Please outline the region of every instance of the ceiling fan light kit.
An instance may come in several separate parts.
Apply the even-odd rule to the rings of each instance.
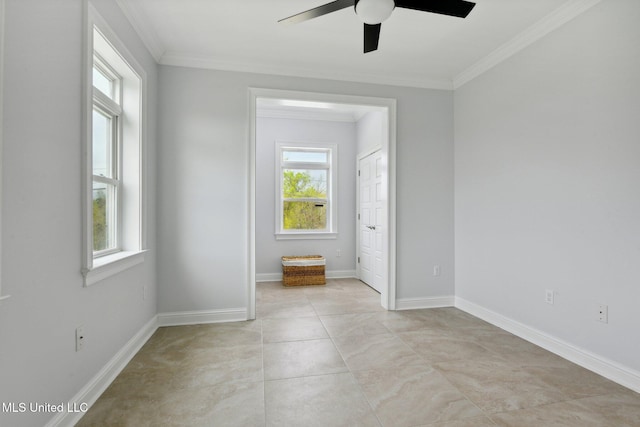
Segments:
[[[373,25],[379,24],[388,19],[395,7],[395,3],[394,0],[356,0],[355,7],[355,12],[359,19],[366,24]]]
[[[354,7],[355,13],[364,24],[364,53],[377,50],[381,25],[391,14],[396,7],[457,17],[464,18],[474,9],[475,3],[463,0],[337,0],[331,2],[280,20],[279,22],[294,23],[305,21],[311,19],[350,7]]]

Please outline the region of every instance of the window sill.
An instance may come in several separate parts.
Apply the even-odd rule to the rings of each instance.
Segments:
[[[275,236],[276,240],[316,240],[333,239],[337,239],[338,233],[334,232],[328,232],[326,233],[276,233]]]
[[[84,282],[84,286],[89,286],[144,262],[146,250],[140,251],[124,251],[94,259],[92,268],[83,270]]]

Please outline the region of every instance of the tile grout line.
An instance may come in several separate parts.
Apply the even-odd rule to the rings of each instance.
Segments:
[[[327,332],[333,344],[343,361],[351,377],[357,386],[360,393],[366,402],[377,421],[380,426],[384,427],[384,425],[381,421],[372,404],[370,400],[367,396],[362,387],[362,385],[357,379],[351,368],[349,367],[343,354],[334,340],[335,337],[331,335]]]
[[[479,410],[483,417],[487,418],[491,423],[495,425],[494,420],[490,418],[488,414],[481,408],[458,387],[450,381],[448,377],[439,369],[435,366],[432,361],[428,359],[424,356],[416,351],[413,347],[401,337],[397,331],[390,330],[392,334],[402,341],[406,345],[413,351],[417,354],[419,358],[423,360],[427,365],[435,371],[439,373],[445,381],[471,404]],[[472,417],[461,418],[456,420],[460,420],[471,419],[477,416],[470,416]],[[405,332],[412,332],[410,331],[402,331]],[[432,329],[430,328],[424,328],[427,329]]]
[[[264,324],[263,319],[259,319],[260,320],[261,348],[261,355],[262,373],[263,405],[263,416],[264,426],[266,427],[267,423],[267,395],[266,386],[265,369],[264,346]]]
[[[362,397],[367,403],[372,415],[373,415],[380,426],[384,426],[380,420],[370,401],[364,392],[360,383],[356,378],[353,372],[347,363],[343,354],[339,349],[334,339],[335,337],[331,335],[312,301],[305,292],[305,296],[308,302],[312,307],[318,320],[319,320],[325,331],[327,336],[335,349],[339,354],[346,369],[349,374],[356,385]],[[302,378],[318,376],[337,375],[340,373],[333,373],[331,374],[306,375],[294,378]],[[351,314],[355,313],[335,313],[333,314],[326,314],[325,316],[332,316]],[[282,380],[284,379],[272,380],[275,381]]]
[[[471,352],[465,353],[457,344],[452,347],[461,351],[454,350],[444,353],[437,348],[438,343],[429,340],[429,331],[439,329],[429,322],[405,323],[406,316],[378,316],[379,312],[360,312],[359,301],[367,308],[371,302],[367,295],[356,296],[355,288],[345,282],[343,286],[326,293],[304,294],[306,303],[312,306],[314,316],[275,318],[276,323],[258,316],[255,321],[260,323],[256,326],[248,322],[241,324],[223,324],[197,325],[160,328],[156,333],[158,338],[166,335],[166,339],[156,339],[156,344],[152,347],[147,346],[151,340],[137,354],[141,359],[143,371],[157,374],[165,371],[167,362],[172,365],[183,363],[171,355],[174,350],[181,352],[195,350],[193,361],[199,361],[194,366],[211,366],[215,375],[201,383],[197,377],[185,378],[197,380],[192,383],[179,381],[171,385],[162,383],[163,378],[150,378],[149,384],[137,384],[152,392],[156,386],[159,392],[169,386],[169,396],[177,391],[185,395],[211,389],[224,389],[229,384],[245,384],[245,379],[251,378],[251,401],[254,408],[263,402],[263,422],[258,424],[264,427],[279,420],[279,406],[282,402],[275,390],[282,391],[286,384],[277,386],[275,383],[296,379],[331,377],[330,382],[336,381],[349,390],[352,400],[341,400],[347,411],[357,405],[358,412],[351,410],[352,420],[369,420],[372,425],[375,419],[378,425],[383,426],[382,419],[391,424],[396,423],[398,412],[389,413],[385,407],[385,400],[378,400],[378,393],[370,387],[370,380],[385,371],[387,375],[393,376],[393,373],[404,366],[427,366],[440,376],[443,381],[434,376],[432,381],[421,382],[420,391],[424,388],[441,390],[433,387],[437,384],[442,385],[441,392],[447,389],[458,392],[457,401],[462,402],[466,399],[470,413],[456,412],[455,417],[449,421],[457,421],[465,423],[476,421],[496,426],[511,419],[516,421],[532,414],[539,416],[548,421],[553,420],[569,408],[576,407],[586,416],[616,416],[616,411],[622,408],[614,402],[626,402],[627,393],[587,379],[582,380],[581,373],[568,369],[566,373],[567,382],[576,377],[576,384],[568,383],[567,388],[557,386],[565,373],[563,369],[559,372],[547,369],[556,365],[544,363],[537,365],[547,360],[536,354],[531,354],[531,359],[523,357],[530,352],[526,346],[521,348],[517,343],[496,335],[480,333],[459,323],[455,312],[425,310],[424,316],[417,310],[418,317],[427,319],[439,313],[444,314],[443,321],[447,319],[454,321],[449,330],[453,333],[450,338],[455,343],[459,340],[482,347],[486,352],[477,352],[474,345]],[[340,358],[331,357],[331,366],[338,367],[341,360],[340,372],[305,374],[318,371],[296,371],[299,376],[266,380],[266,366],[273,367],[265,357],[271,343],[266,342],[266,332],[275,337],[312,337],[304,339],[285,340],[281,343],[292,343],[304,341],[326,340],[326,344],[318,347],[330,351],[329,342]],[[527,397],[528,400],[518,400],[525,407],[517,407],[488,405],[485,401],[486,396],[493,397],[481,388],[468,386],[477,378],[483,379],[485,375],[484,371],[476,373],[474,368],[458,370],[468,365],[484,364],[484,360],[494,360],[497,365],[489,365],[483,369],[488,369],[489,380],[495,378],[504,369],[500,368],[504,362],[506,371],[517,370],[531,375],[542,392],[557,388],[559,392],[551,394],[549,399],[545,399],[546,403],[537,404],[524,394],[519,397]],[[399,358],[385,358],[386,363],[380,363],[385,353],[364,353],[374,348],[364,344],[355,346],[350,343],[358,336],[364,336],[364,343],[368,342],[367,337],[372,337],[383,329],[388,337],[379,342],[400,338],[395,347],[400,343],[411,350],[417,357],[412,357],[402,363],[398,363]],[[135,390],[119,391],[110,401],[100,398],[84,422],[91,420],[105,421],[117,415],[118,402],[122,403],[131,393],[138,394]],[[224,373],[232,375],[220,377],[218,370],[225,364],[219,360],[220,352],[224,352],[226,348],[237,350],[242,357],[232,359],[239,362],[252,360],[249,368],[243,368],[236,364],[226,365]],[[120,415],[126,420],[133,421],[142,416],[158,417],[141,408],[148,408],[152,393],[134,407],[130,408]],[[244,405],[237,407],[241,416],[250,416],[257,421],[260,411],[242,414],[248,407]],[[415,327],[415,332],[424,331],[426,335],[414,337],[401,329],[406,326]],[[346,313],[317,314],[323,309],[330,310],[351,310]],[[597,405],[591,408],[592,402],[600,401],[600,405],[614,403],[613,409],[601,408]],[[185,414],[186,420],[197,420],[198,416],[206,414],[197,412],[189,415]],[[249,377],[247,369],[254,373],[259,365],[262,370],[262,379],[254,374]],[[276,287],[272,287],[273,291],[269,298],[279,299],[281,295]],[[245,358],[244,348],[254,347],[249,358]],[[419,410],[419,406],[402,409],[396,405],[396,410],[409,411]],[[640,416],[640,412],[635,412],[634,405],[630,413],[632,418]],[[271,419],[267,420],[267,402],[271,403],[270,409]],[[206,356],[209,349],[215,357],[200,358],[200,354]],[[510,392],[517,398],[519,390],[513,390],[509,387]],[[297,310],[294,314],[303,312],[311,314],[312,310]],[[316,319],[310,322],[300,322],[301,318]],[[284,315],[290,306],[285,305],[284,310],[278,310]],[[123,384],[127,384],[126,376],[120,375]],[[412,418],[408,423],[418,422],[420,418]],[[102,399],[102,411],[95,412],[100,404]],[[317,416],[313,419],[318,422],[324,419],[320,413],[320,420]],[[311,298],[317,302],[318,310],[311,302]],[[414,378],[413,368],[407,379]],[[304,411],[303,407],[295,406],[296,411]],[[263,396],[259,397],[260,385],[261,381]],[[434,426],[445,420],[432,421]],[[312,338],[322,333],[326,336],[320,338]],[[478,392],[473,401],[467,394],[473,395]],[[366,363],[358,363],[364,355]],[[584,389],[579,387],[592,385],[592,388]],[[520,381],[529,384],[528,380],[520,378]],[[259,340],[255,340],[256,333],[260,333]],[[399,323],[392,323],[395,318],[399,318]],[[342,304],[342,299],[348,300],[348,304]],[[347,365],[346,355],[352,363]],[[322,329],[316,326],[319,319]],[[338,346],[337,342],[341,342],[342,352]],[[258,297],[257,305],[263,303]],[[444,349],[448,349],[447,344],[443,343]],[[208,407],[216,402],[209,401]],[[377,346],[378,340],[371,341]],[[307,323],[314,328],[306,328]],[[640,401],[633,400],[635,406]],[[376,401],[378,414],[374,408]],[[395,328],[386,327],[387,323]],[[272,384],[267,387],[267,380]],[[271,395],[266,389],[271,388]],[[510,400],[510,395],[503,398]],[[224,395],[222,401],[229,397]],[[483,410],[480,404],[488,409]],[[300,358],[290,360],[306,360]],[[640,396],[633,393],[634,398]],[[261,359],[257,361],[258,354]]]

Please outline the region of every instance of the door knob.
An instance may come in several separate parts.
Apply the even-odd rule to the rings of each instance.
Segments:
[[[375,230],[376,228],[376,227],[371,225],[367,225],[366,227],[372,230]]]

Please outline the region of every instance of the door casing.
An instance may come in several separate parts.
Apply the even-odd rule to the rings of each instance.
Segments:
[[[249,116],[248,143],[249,161],[247,167],[248,184],[247,235],[247,320],[256,319],[256,273],[255,269],[256,257],[256,220],[256,108],[258,98],[265,98],[295,100],[379,107],[386,109],[388,122],[387,138],[383,138],[381,150],[383,154],[383,159],[386,163],[386,178],[383,185],[387,193],[386,216],[387,227],[383,237],[383,244],[387,248],[385,260],[385,274],[386,282],[381,293],[381,306],[388,310],[395,310],[396,306],[396,146],[396,100],[391,98],[383,98],[325,93],[305,92],[258,88],[248,88],[248,95]]]

